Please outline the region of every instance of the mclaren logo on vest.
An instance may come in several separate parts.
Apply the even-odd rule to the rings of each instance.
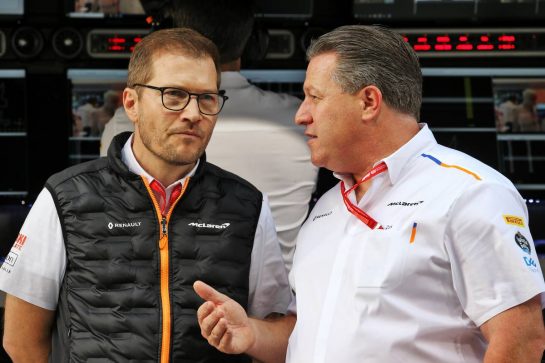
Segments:
[[[110,230],[116,228],[125,228],[140,227],[142,222],[140,221],[138,221],[136,222],[117,223],[109,222],[108,225],[107,225]]]
[[[187,225],[190,226],[201,228],[204,228],[219,229],[219,230],[228,228],[230,225],[230,223],[224,223],[220,225],[214,224],[205,223],[199,222],[200,223],[194,222],[192,222]]]

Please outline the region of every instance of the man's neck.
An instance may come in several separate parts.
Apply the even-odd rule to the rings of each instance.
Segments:
[[[360,169],[358,172],[352,174],[355,183],[359,182],[363,178],[372,170],[376,163],[393,154],[413,138],[419,132],[420,128],[417,122],[411,117],[397,116],[395,122],[390,121],[385,128],[369,139],[373,141],[367,143],[368,149],[360,155],[366,155],[365,159],[361,160]],[[372,181],[371,179],[360,184],[355,191],[357,201],[359,201],[371,186]]]

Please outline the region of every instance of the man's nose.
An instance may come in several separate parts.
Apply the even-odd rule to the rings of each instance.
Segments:
[[[296,113],[295,118],[295,124],[300,125],[304,125],[308,124],[312,122],[312,117],[310,112],[310,108],[308,105],[306,100],[303,101],[303,102]]]
[[[187,105],[183,110],[183,115],[184,119],[187,119],[192,122],[195,122],[201,119],[202,117],[198,103],[198,98],[194,95],[190,95],[189,103]]]

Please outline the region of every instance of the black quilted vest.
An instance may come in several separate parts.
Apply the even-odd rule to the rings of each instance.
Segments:
[[[202,280],[247,307],[248,297],[248,280],[253,242],[262,203],[262,194],[250,184],[238,177],[206,162],[203,156],[195,176],[190,179],[186,190],[174,208],[168,226],[168,250],[167,258],[169,266],[168,277],[169,294],[165,297],[170,305],[170,322],[163,321],[160,281],[161,266],[159,249],[160,223],[148,191],[141,177],[130,172],[121,160],[121,149],[131,133],[123,133],[114,139],[107,157],[72,167],[52,176],[46,184],[54,199],[62,225],[67,256],[67,265],[60,292],[55,329],[53,333],[53,350],[50,362],[160,362],[163,327],[169,323],[170,362],[250,362],[249,357],[242,355],[225,355],[210,346],[200,333],[195,312],[203,301],[194,293],[192,285],[195,280]]]

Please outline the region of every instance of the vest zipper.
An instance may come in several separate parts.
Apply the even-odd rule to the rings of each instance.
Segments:
[[[162,320],[160,363],[169,363],[170,359],[171,331],[171,314],[170,293],[169,278],[170,274],[169,267],[168,229],[168,225],[172,211],[185,192],[190,179],[190,177],[187,177],[182,187],[180,195],[176,199],[169,208],[166,216],[162,215],[161,210],[153,192],[145,177],[141,176],[144,183],[152,199],[154,205],[158,220],[160,220],[160,237],[158,242],[160,261],[160,284],[162,315]]]
[[[166,217],[165,219],[164,215],[161,221],[163,235],[167,235],[167,227],[166,229],[167,222]]]
[[[168,244],[168,232],[167,226],[168,222],[166,217],[162,215],[161,220],[162,231],[159,244],[160,251],[163,251]]]

